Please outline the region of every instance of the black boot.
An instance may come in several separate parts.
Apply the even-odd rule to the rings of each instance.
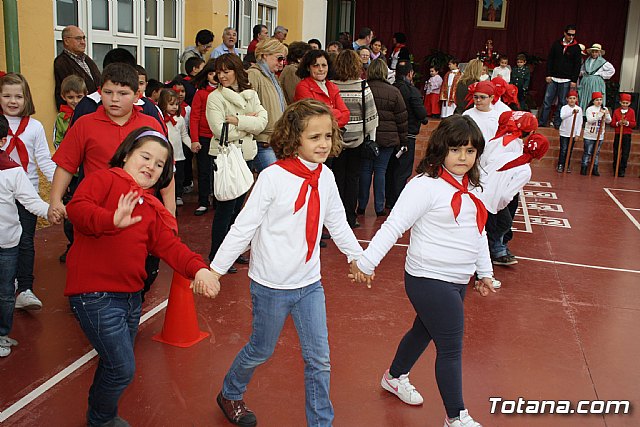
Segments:
[[[592,170],[592,175],[595,176],[600,176],[598,169],[598,167],[594,167],[593,172]]]
[[[587,166],[582,166],[580,171],[580,175],[587,175]]]

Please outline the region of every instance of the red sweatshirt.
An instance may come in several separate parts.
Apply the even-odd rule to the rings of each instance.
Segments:
[[[212,138],[213,136],[211,129],[209,127],[206,117],[206,111],[207,99],[209,95],[216,87],[209,85],[204,89],[200,89],[195,93],[191,107],[192,107],[190,117],[190,136],[193,143],[199,141],[199,137],[205,137]]]
[[[629,126],[623,126],[623,134],[631,134],[633,129],[636,125],[636,116],[635,112],[632,108],[628,108],[628,111],[624,115],[625,120],[629,121]],[[616,134],[619,133],[619,123],[622,119],[623,115],[622,116],[621,108],[619,108],[614,111],[612,118],[611,125],[616,130]]]
[[[340,96],[339,89],[332,81],[325,81],[329,95],[326,94],[317,84],[312,77],[306,77],[297,84],[294,97],[294,101],[296,101],[307,98],[318,100],[328,105],[332,110],[333,114],[337,121],[340,128],[344,127],[348,123],[350,116],[350,111]]]
[[[97,171],[87,176],[81,183],[67,208],[68,217],[74,225],[75,239],[67,258],[67,275],[65,296],[94,292],[138,292],[144,287],[143,281],[146,277],[145,262],[148,253],[160,257],[176,271],[188,278],[193,278],[199,269],[208,267],[200,256],[190,250],[160,218],[158,212],[147,203],[138,204],[131,215],[143,217],[139,223],[123,229],[116,228],[113,223],[113,218],[120,195],[128,193],[131,185],[124,179],[107,169]]]

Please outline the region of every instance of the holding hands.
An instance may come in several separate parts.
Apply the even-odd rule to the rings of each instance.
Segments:
[[[366,283],[367,287],[370,288],[375,277],[375,273],[368,275],[364,273],[358,268],[356,260],[353,260],[350,264],[350,272],[348,275],[352,282],[362,283]]]
[[[481,296],[486,297],[491,292],[495,293],[496,291],[493,285],[492,279],[488,277],[481,278],[483,279],[475,281],[474,290],[478,292]]]
[[[64,205],[61,201],[55,203],[52,201],[48,210],[47,218],[50,223],[55,225],[60,224],[67,215],[66,213],[66,209]]]
[[[196,295],[201,295],[210,298],[215,298],[218,294],[220,290],[219,274],[211,270],[202,268],[196,274],[194,280],[190,286],[190,287]]]

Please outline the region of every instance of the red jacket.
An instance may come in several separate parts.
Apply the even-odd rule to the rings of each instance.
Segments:
[[[350,112],[339,94],[339,88],[333,82],[326,80],[326,84],[329,95],[326,94],[318,85],[312,77],[306,77],[297,84],[295,92],[294,101],[308,98],[320,101],[328,105],[332,110],[334,116],[338,122],[338,126],[342,128],[348,123],[350,116]]]
[[[205,137],[212,138],[213,136],[211,129],[209,127],[206,117],[206,109],[207,99],[209,95],[216,87],[209,85],[204,89],[199,89],[194,95],[191,107],[190,124],[190,136],[193,143],[199,141],[199,137]]]
[[[635,111],[630,107],[624,116],[624,118],[629,122],[629,126],[623,126],[623,134],[631,134],[633,129],[636,125],[636,115]],[[616,134],[620,133],[619,132],[619,127],[618,123],[622,120],[621,108],[619,108],[614,111],[612,118],[611,125],[616,130]]]
[[[103,169],[88,175],[79,186],[67,208],[69,219],[73,222],[75,234],[74,241],[67,258],[67,279],[64,293],[66,296],[92,292],[137,292],[143,288],[146,276],[145,261],[148,253],[159,256],[175,270],[187,278],[193,278],[199,269],[208,268],[201,257],[190,250],[160,218],[156,209],[147,203],[136,204],[132,216],[143,216],[140,222],[123,229],[116,228],[113,223],[114,212],[117,208],[120,195],[128,193],[131,187],[128,182],[108,169]]]

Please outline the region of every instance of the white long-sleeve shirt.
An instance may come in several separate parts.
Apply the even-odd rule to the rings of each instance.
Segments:
[[[504,67],[499,66],[494,68],[492,74],[491,78],[497,78],[495,77],[500,76],[508,83],[510,83],[511,67],[508,65]]]
[[[583,135],[583,139],[597,140],[599,129],[602,124],[602,119],[603,115],[602,111],[602,107],[597,107],[592,105],[586,109],[585,117],[586,121]],[[609,123],[613,120],[608,110],[605,116],[605,123]],[[605,133],[605,129],[602,129],[599,140],[602,141],[604,138]]]
[[[457,189],[442,179],[436,179],[423,175],[418,175],[409,182],[401,194],[388,218],[376,234],[362,256],[357,262],[359,268],[366,274],[371,274],[398,239],[405,231],[411,229],[410,240],[405,263],[405,271],[414,276],[441,280],[458,284],[466,284],[476,270],[480,278],[492,276],[492,266],[489,254],[486,232],[479,233],[476,218],[476,206],[468,195],[462,195],[461,211],[455,221],[450,201]],[[453,175],[460,183],[463,178]]]
[[[180,116],[173,116],[176,122],[175,126],[168,122],[165,124],[167,125],[168,139],[171,143],[173,147],[175,161],[181,161],[186,159],[184,154],[183,145],[187,146],[189,150],[191,146],[191,139],[187,131],[185,119]]]
[[[499,113],[495,110],[492,109],[487,112],[483,112],[474,107],[463,112],[463,115],[471,117],[480,129],[485,140],[485,146],[489,141],[489,140],[495,136],[498,128]]]
[[[495,102],[497,103],[491,105],[492,110],[495,110],[498,114],[498,119],[502,113],[507,112],[512,112],[511,108],[500,99],[499,100]]]
[[[51,182],[55,171],[56,165],[51,159],[51,154],[44,129],[41,123],[37,120],[31,117],[25,131],[19,136],[26,148],[29,155],[29,161],[27,171],[27,175],[35,190],[39,191],[39,177],[37,171],[38,167],[49,182]],[[22,117],[5,116],[9,123],[12,132],[16,133]],[[17,149],[13,149],[9,156],[21,166],[21,164]],[[13,137],[7,136],[7,144],[1,147],[5,151]]]
[[[311,188],[307,191],[307,200],[304,206],[294,214],[294,206],[302,184],[303,179],[274,164],[261,172],[248,199],[211,263],[211,268],[219,273],[224,274],[241,253],[247,250],[251,242],[251,254],[248,275],[251,279],[264,286],[276,289],[297,289],[311,284],[321,279],[319,245],[315,247],[310,260],[306,262],[307,251],[306,228],[307,209]],[[323,166],[319,179],[318,187],[320,199],[320,218],[316,242],[319,242],[323,224],[327,227],[335,244],[347,257],[349,262],[360,257],[363,251],[347,222],[343,205],[340,198],[333,174],[329,168]],[[303,161],[304,164],[312,170],[319,165]]]
[[[46,218],[49,205],[40,198],[22,167],[0,170],[0,223],[2,227],[2,233],[0,233],[0,248],[6,249],[14,247],[18,245],[22,231],[16,204],[16,200],[20,202],[27,210],[35,215]]]
[[[531,168],[529,164],[524,165],[502,171],[497,171],[505,165],[521,155],[516,152],[511,151],[497,153],[485,168],[481,168],[481,188],[477,187],[472,190],[482,201],[489,212],[495,214],[506,207],[510,203],[513,198],[529,181],[532,175]]]
[[[571,137],[571,129],[573,121],[573,110],[575,109],[578,111],[576,115],[576,119],[574,129],[574,137],[579,137],[582,130],[583,119],[583,115],[582,108],[577,104],[573,107],[571,107],[567,104],[562,107],[560,111],[560,117],[562,121],[559,130],[559,136],[566,137]]]
[[[481,169],[490,170],[489,165],[497,160],[496,159],[505,153],[514,153],[516,158],[517,157],[523,154],[523,150],[524,144],[521,138],[517,138],[511,141],[505,146],[503,144],[503,136],[486,143],[484,151],[480,158],[480,165]]]

